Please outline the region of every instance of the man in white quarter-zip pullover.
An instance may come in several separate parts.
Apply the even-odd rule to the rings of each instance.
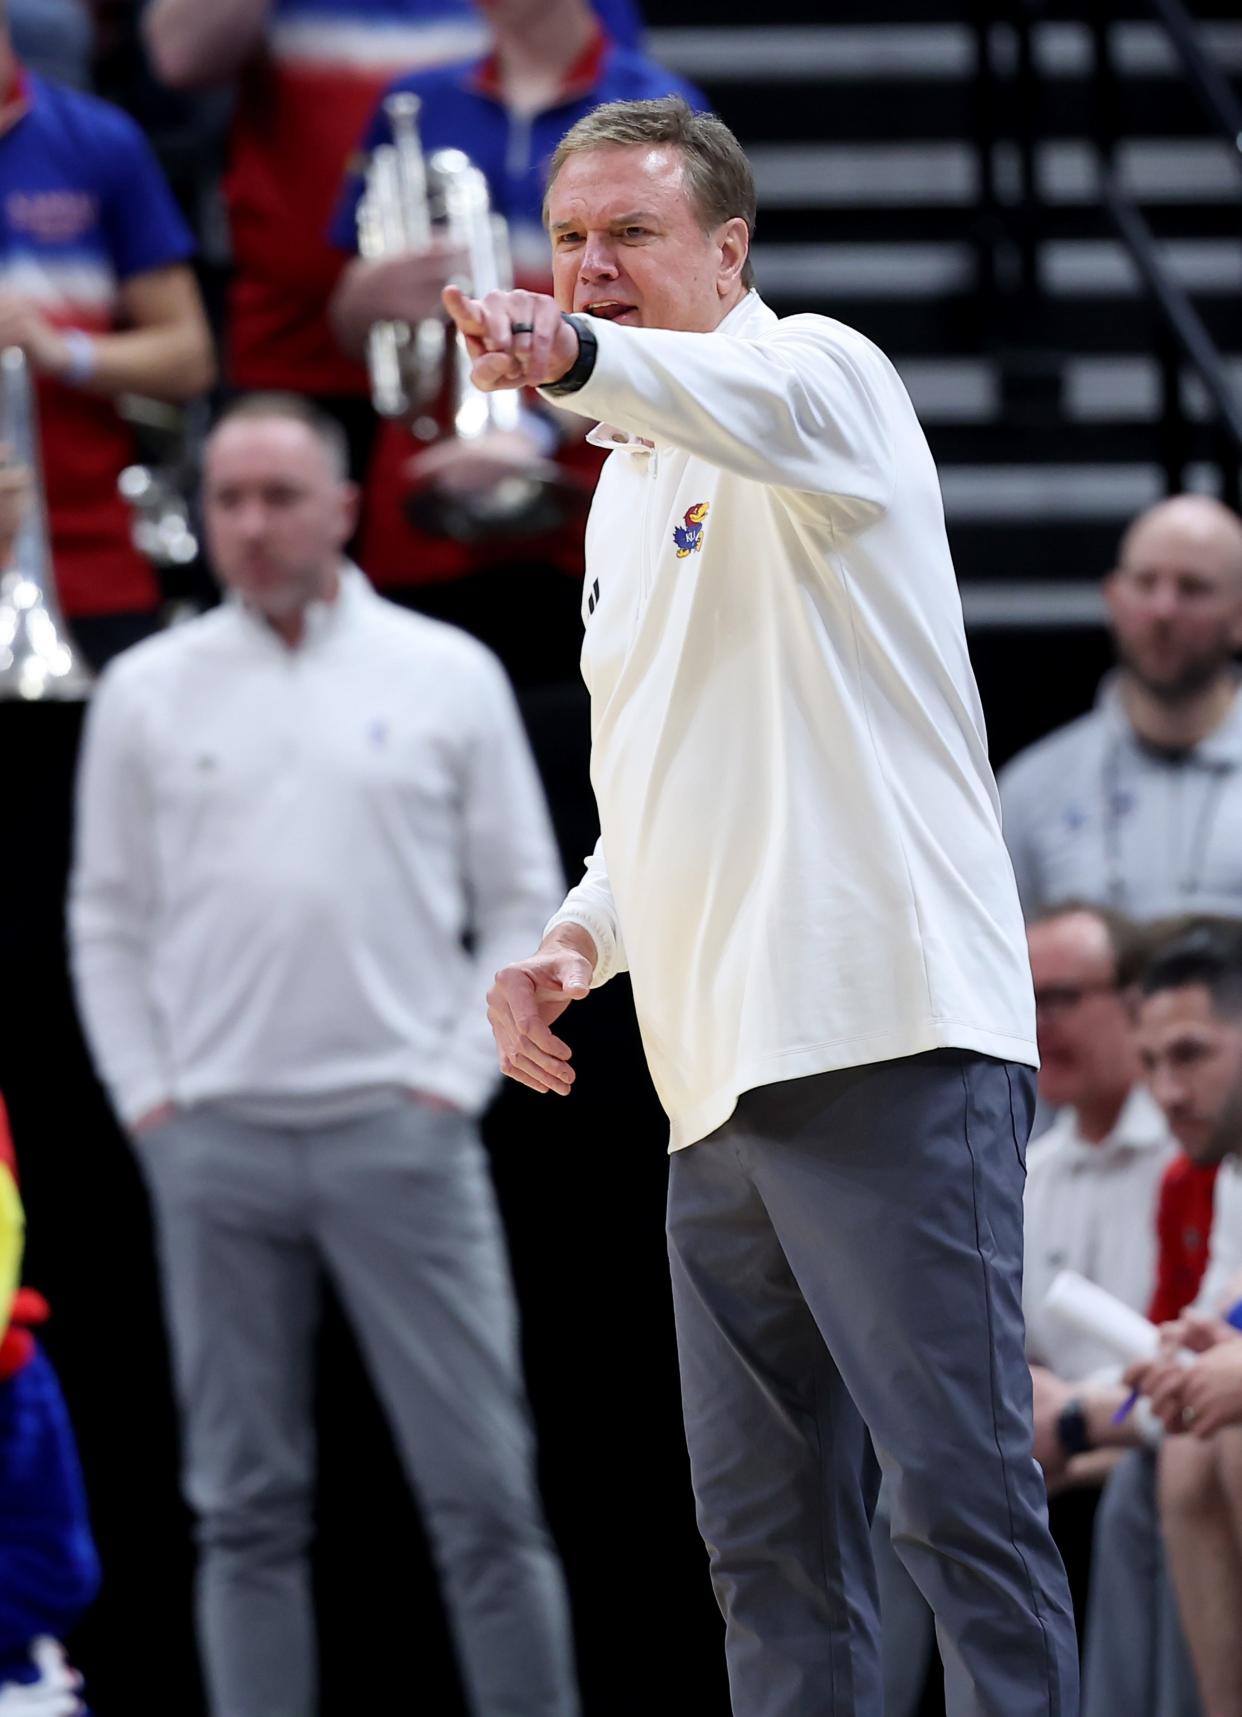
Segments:
[[[203,505],[213,561],[233,600],[121,656],[98,685],[84,742],[70,920],[77,997],[99,1070],[138,1153],[152,1196],[183,1429],[185,1494],[199,1525],[198,1621],[212,1717],[311,1717],[318,1710],[309,1560],[314,1482],[311,1373],[320,1272],[329,1274],[368,1361],[435,1548],[471,1708],[482,1717],[577,1717],[564,1584],[540,1514],[504,1243],[476,1120],[496,1080],[484,1000],[489,975],[537,935],[561,882],[536,771],[503,672],[475,640],[383,601],[341,556],[356,510],[341,433],[303,401],[268,395],[236,406],[208,440]]]
[[[722,123],[671,100],[607,105],[571,129],[553,159],[546,205],[557,295],[444,293],[484,389],[536,383],[561,405],[594,419],[611,448],[588,527],[583,666],[593,705],[593,772],[602,840],[534,955],[500,972],[489,1000],[503,1071],[541,1092],[570,1093],[569,1049],[549,1029],[568,1004],[628,967],[650,1069],[672,1124],[668,1234],[688,1442],[700,1523],[722,1612],[736,1717],[876,1717],[881,1708],[874,1571],[867,1537],[879,1462],[891,1482],[896,1547],[938,1617],[951,1717],[1075,1717],[1078,1671],[1065,1576],[1047,1530],[1043,1483],[1033,1458],[1021,1301],[1023,1161],[1033,1103],[1034,1013],[1022,918],[1004,844],[933,463],[904,389],[888,361],[858,333],[817,315],[778,321],[753,290],[747,258],[755,195],[746,157]]]

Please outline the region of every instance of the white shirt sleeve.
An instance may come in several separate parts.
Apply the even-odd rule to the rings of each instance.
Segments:
[[[601,835],[592,853],[585,859],[585,871],[581,880],[568,894],[562,906],[546,926],[544,935],[559,923],[575,923],[588,931],[596,945],[597,959],[590,986],[597,989],[614,976],[628,970],[616,906],[609,881]]]
[[[911,411],[894,371],[880,352],[859,334],[822,316],[791,317],[760,337],[627,328],[600,321],[596,330],[598,353],[593,373],[580,390],[555,398],[555,404],[683,449],[743,478],[817,495],[850,498],[874,510],[887,506],[891,483],[891,436],[887,418],[899,397]]]
[[[120,1120],[127,1125],[174,1093],[171,1072],[149,996],[149,942],[156,906],[149,792],[140,756],[138,710],[115,674],[105,674],[95,691],[87,720],[78,771],[75,843],[68,916],[71,964],[79,1010],[98,1074],[107,1087]]]
[[[431,1088],[473,1113],[484,1107],[500,1079],[496,1049],[483,1002],[496,970],[536,948],[547,913],[563,886],[563,876],[542,787],[517,706],[500,665],[488,660],[486,675],[475,697],[476,721],[463,797],[463,866],[472,910],[471,1003],[456,1023]]]

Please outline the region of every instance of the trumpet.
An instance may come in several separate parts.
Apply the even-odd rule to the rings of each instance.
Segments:
[[[455,282],[474,297],[514,285],[506,221],[493,210],[486,177],[461,149],[444,148],[425,156],[418,129],[420,98],[403,91],[384,102],[393,140],[373,150],[357,215],[359,252],[366,259],[380,259],[425,247],[439,231],[466,257],[466,268]],[[484,393],[473,385],[467,346],[445,318],[438,315],[413,324],[387,321],[374,325],[368,339],[368,364],[373,405],[380,416],[407,422],[416,438],[428,444],[454,438],[462,443],[521,428],[524,408],[517,392]],[[586,502],[578,488],[546,463],[530,469],[504,473],[489,488],[464,494],[433,486],[410,497],[407,509],[413,523],[436,534],[470,542],[501,534],[525,535],[555,527]]]
[[[79,701],[87,695],[93,678],[69,636],[57,599],[41,471],[34,391],[27,357],[21,347],[11,346],[0,352],[0,438],[7,467],[24,472],[28,489],[20,501],[20,518],[0,563],[0,699]]]

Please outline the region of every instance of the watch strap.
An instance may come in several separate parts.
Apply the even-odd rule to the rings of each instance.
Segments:
[[[578,391],[587,381],[593,372],[598,354],[598,343],[589,318],[563,312],[563,320],[574,328],[579,340],[578,355],[570,369],[556,382],[545,384],[540,391],[550,396],[557,397]]]

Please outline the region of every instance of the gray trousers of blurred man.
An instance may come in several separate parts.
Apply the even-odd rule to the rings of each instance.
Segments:
[[[317,1662],[309,1561],[315,1464],[311,1393],[321,1271],[329,1274],[361,1347],[429,1531],[471,1707],[481,1717],[574,1717],[577,1707],[566,1596],[537,1496],[507,1257],[483,1149],[473,1122],[408,1100],[343,1125],[288,1129],[247,1124],[215,1108],[190,1109],[140,1140],[138,1150],[153,1199],[183,1436],[183,1484],[199,1530],[198,1627],[213,1717],[315,1717]],[[409,1691],[393,1685],[394,1710]]]
[[[936,1616],[950,1717],[1077,1717],[1079,1677],[1071,1605],[1063,1567],[1048,1530],[1044,1483],[1032,1454],[1031,1391],[1021,1307],[1022,1199],[1034,1084],[1031,1071],[963,1051],[942,1051],[770,1085],[745,1093],[725,1126],[671,1159],[668,1233],[688,1444],[698,1515],[726,1628],[726,1651],[734,1717],[880,1717],[882,1709],[875,1574],[868,1535],[880,1468],[891,1491],[894,1545]]]
[[[1128,1452],[1110,1477],[1096,1516],[1084,1656],[1082,1717],[1201,1717],[1201,1706],[1166,1564],[1159,1515],[1156,1453],[1147,1449]]]

